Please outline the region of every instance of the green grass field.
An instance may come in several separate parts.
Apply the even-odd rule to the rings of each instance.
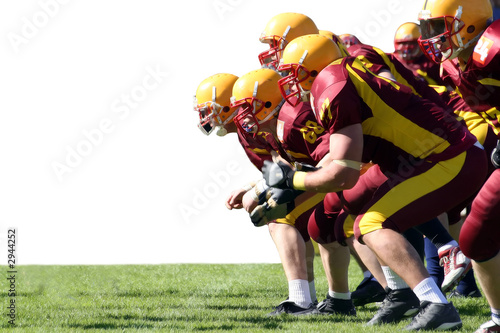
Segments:
[[[14,329],[8,322],[9,282],[5,278],[0,293],[2,297],[2,312],[0,330],[4,332],[67,332],[100,331],[170,331],[177,332],[210,331],[268,332],[277,330],[297,332],[398,332],[410,321],[379,327],[363,327],[376,311],[376,304],[358,308],[358,315],[354,318],[344,318],[340,316],[318,316],[296,317],[288,315],[270,318],[265,315],[286,297],[289,290],[280,264],[211,265],[207,264],[176,264],[171,265],[72,266],[18,266],[16,277],[16,316]],[[485,299],[460,299],[453,301],[460,313],[464,324],[461,332],[474,332],[482,322],[489,320],[489,308]],[[320,302],[328,290],[320,260],[318,256],[315,261],[316,285]],[[353,263],[350,272],[350,286],[353,291],[362,278],[359,268]],[[4,265],[4,273],[8,270]]]

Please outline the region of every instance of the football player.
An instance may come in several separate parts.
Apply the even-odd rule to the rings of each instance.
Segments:
[[[429,275],[415,250],[400,233],[450,209],[473,194],[480,186],[486,175],[487,164],[484,150],[473,135],[453,117],[433,103],[418,97],[408,87],[375,75],[369,71],[354,57],[340,59],[338,47],[329,39],[319,35],[310,35],[296,38],[285,48],[279,70],[291,72],[289,76],[280,80],[282,94],[291,104],[293,96],[310,99],[318,121],[330,134],[329,162],[320,169],[310,172],[297,171],[282,163],[265,163],[263,170],[267,184],[273,187],[322,192],[335,192],[353,187],[359,178],[361,161],[377,163],[388,179],[376,192],[355,220],[354,230],[357,240],[367,245],[377,256],[383,266],[388,266],[411,287],[421,302],[419,312],[405,329],[411,330],[432,329],[452,329],[461,327],[462,323],[457,311],[446,299]]]
[[[309,103],[299,103],[296,107],[284,106],[284,100],[279,90],[278,81],[281,77],[277,72],[267,68],[263,68],[243,75],[234,85],[231,107],[239,107],[238,115],[234,119],[240,133],[247,137],[254,137],[265,131],[277,139],[276,143],[282,148],[278,151],[280,158],[297,165],[315,165],[328,153],[329,145],[328,136],[323,128],[317,124]],[[265,203],[281,206],[281,208],[268,210],[266,204],[255,209],[259,201],[259,194],[249,191],[243,198],[243,203],[248,212],[252,212],[252,220],[259,225],[265,223],[272,225],[275,231],[274,237],[283,262],[295,257],[297,266],[303,259],[298,258],[303,252],[302,247],[303,239],[310,239],[307,230],[307,222],[312,211],[324,199],[324,194],[302,193],[289,203],[281,204],[279,196],[270,191],[270,199]],[[337,259],[331,273],[335,275],[335,286],[330,288],[329,297],[318,305],[318,313],[352,315],[356,314],[349,292],[347,277],[349,258],[349,252],[339,246],[327,249],[320,248],[322,258],[327,254]],[[293,314],[307,312],[307,305],[297,297],[293,298],[298,283],[306,284],[302,277],[288,277],[290,288],[290,297],[279,305],[271,314],[289,313]],[[285,246],[290,247],[295,243],[299,247],[293,251],[280,249]]]
[[[263,68],[276,69],[283,49],[290,40],[301,35],[312,33],[317,33],[317,28],[315,24],[308,16],[298,13],[282,13],[270,18],[259,39],[261,43],[268,44],[269,49],[259,54],[258,58]],[[298,250],[294,247],[294,233],[288,231],[282,224],[270,223],[269,229],[275,243],[280,253],[293,253],[293,250]],[[282,256],[282,263],[287,277],[300,276],[303,274],[297,271],[302,268],[301,255],[293,256]],[[307,241],[307,257],[309,292],[314,302],[316,299],[316,294],[314,282],[313,263],[314,252],[311,242]],[[307,291],[301,286],[294,286],[295,300],[303,306],[307,305]],[[288,297],[291,302],[277,307],[273,314],[278,314],[283,311],[303,313],[300,309],[295,308],[292,298]],[[256,134],[255,137],[266,137],[267,144],[271,143],[273,151],[277,151],[281,148],[274,146],[274,139],[270,137],[270,133],[262,131]],[[239,134],[240,142],[249,140],[243,136],[240,130]],[[305,298],[298,297],[297,294],[306,294]],[[233,194],[242,195],[241,191],[237,191]],[[293,263],[299,261],[298,266]],[[258,165],[259,170],[263,165]],[[227,201],[231,201],[232,195]]]
[[[420,35],[420,27],[416,23],[408,22],[401,25],[397,30],[394,39],[394,44],[395,50],[393,54],[408,68],[412,71],[416,78],[420,78],[435,89],[446,104],[448,108],[464,121],[471,132],[485,148],[487,153],[496,146],[496,136],[483,119],[472,110],[458,94],[450,89],[439,75],[439,70],[440,66],[426,57],[420,49],[418,42]],[[425,253],[427,261],[427,269],[438,284],[443,284],[444,272],[440,265],[441,262],[435,246],[434,247],[427,237],[425,240]],[[450,293],[449,297],[481,297],[481,293],[478,288],[474,276],[472,268],[460,282],[455,290]],[[458,206],[447,214],[450,233],[457,240],[464,217],[461,216],[462,207]]]
[[[233,119],[236,113],[237,107],[230,106],[230,100],[234,83],[239,79],[236,75],[221,73],[209,77],[202,81],[196,90],[194,108],[199,114],[199,121],[198,126],[203,133],[208,135],[216,129],[217,135],[225,135],[229,133],[239,133]],[[307,260],[296,263],[298,256],[284,257],[282,261],[286,276],[306,278],[307,285],[304,290],[300,289],[296,291],[309,297],[312,301],[316,301],[313,267],[314,250],[311,241],[305,242]],[[238,135],[239,141],[250,161],[260,170],[264,160],[272,160],[272,154],[281,149],[276,143],[270,133],[263,132],[255,137]],[[238,209],[243,208],[243,197],[245,193],[256,190],[263,183],[252,182],[232,192],[226,201],[226,208],[231,209]],[[283,252],[293,253],[294,242],[282,242],[279,249]],[[269,224],[270,233],[274,236],[277,232],[274,224]],[[306,216],[298,219],[306,220]],[[306,266],[301,265],[305,262]]]
[[[348,49],[350,53],[358,58],[368,68],[375,73],[394,79],[398,82],[412,88],[415,93],[438,104],[462,119],[471,132],[485,148],[488,153],[497,144],[493,131],[489,129],[487,123],[470,109],[460,96],[442,86],[429,87],[423,80],[416,79],[411,71],[404,67],[393,54],[387,54],[377,48],[367,45],[356,45]],[[435,264],[438,268],[440,264],[444,266],[445,275],[442,269],[433,277],[442,287],[443,292],[449,291],[466,275],[466,283],[459,285],[466,295],[476,292],[475,296],[479,297],[480,293],[475,282],[473,273],[467,271],[471,266],[469,259],[462,256],[460,251],[455,255],[449,258],[443,258],[453,252],[451,248],[444,251],[442,246],[439,253],[435,250],[445,243],[454,246],[458,245],[445,230],[435,223],[428,223],[416,228],[426,235],[426,240],[431,246],[426,245],[427,269],[433,272],[431,263],[435,253]],[[460,212],[468,205],[468,201],[464,201],[446,213],[450,227],[457,240],[461,224]]]
[[[429,85],[445,85],[444,81],[441,79],[439,66],[433,62],[428,60],[421,50],[418,43],[418,39],[420,36],[420,29],[417,23],[407,22],[397,28],[394,38],[394,55],[407,67],[412,70],[415,76],[423,78]]]
[[[475,0],[471,1],[449,0],[440,1],[430,0],[425,2],[419,16],[422,35],[418,41],[422,50],[429,58],[443,67],[446,76],[450,79],[468,105],[486,120],[500,138],[500,54],[499,50],[500,40],[500,22],[492,20],[492,8],[489,0]],[[500,273],[500,200],[500,170],[496,169],[489,177],[474,200],[460,233],[459,243],[464,253],[472,259],[476,275],[491,307],[492,319],[481,326],[476,332],[500,332],[500,287],[496,280]],[[500,167],[500,143],[491,155],[492,164]]]

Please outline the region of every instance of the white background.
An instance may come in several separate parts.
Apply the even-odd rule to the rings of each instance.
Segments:
[[[26,0],[22,1],[2,1],[0,5],[0,92],[0,260],[2,265],[7,263],[6,233],[9,227],[17,228],[17,264],[87,264],[280,262],[266,227],[255,229],[244,211],[227,211],[223,203],[230,191],[260,176],[257,171],[247,160],[233,135],[205,137],[195,126],[197,115],[192,110],[192,99],[199,82],[213,74],[225,71],[239,76],[259,66],[257,54],[265,49],[258,39],[269,18],[281,12],[300,12],[310,16],[319,28],[337,33],[354,33],[363,41],[392,53],[394,32],[401,23],[415,21],[423,1],[396,0],[382,1],[363,0],[339,1],[209,0],[205,1],[115,0],[104,1],[90,0]],[[124,100],[131,95],[128,106]]]

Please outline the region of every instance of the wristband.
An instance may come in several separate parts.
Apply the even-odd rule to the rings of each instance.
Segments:
[[[302,190],[304,191],[306,190],[305,185],[305,180],[307,173],[308,172],[299,171],[294,172],[292,183],[293,181],[293,188],[298,190]]]
[[[246,193],[250,193],[249,194],[253,200],[257,202],[259,200],[258,197],[257,193],[256,192],[256,188],[254,187],[252,187],[252,189]]]
[[[258,196],[266,191],[266,190],[270,187],[266,184],[265,179],[260,179],[262,180],[258,181],[254,187],[256,195]]]
[[[256,184],[257,182],[255,181],[253,181],[243,186],[242,187],[243,190],[247,192],[253,188]]]

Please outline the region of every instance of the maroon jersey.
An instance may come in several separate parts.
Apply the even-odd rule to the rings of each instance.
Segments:
[[[426,57],[423,53],[421,56],[414,61],[406,63],[405,66],[411,70],[415,76],[420,77],[429,85],[446,85],[446,83],[440,75],[440,66]]]
[[[288,160],[283,150],[280,146],[276,141],[271,133],[264,132],[260,132],[254,137],[250,136],[247,134],[242,134],[238,130],[238,137],[239,141],[245,152],[247,156],[254,165],[261,171],[263,164],[265,160],[272,161],[272,157],[271,152],[281,152],[280,156],[281,155],[285,155],[283,157]]]
[[[332,134],[344,127],[358,123],[362,125],[364,140],[362,161],[379,164],[382,170],[397,172],[401,159],[415,161],[443,161],[459,155],[473,145],[477,141],[462,124],[433,103],[415,96],[410,88],[390,80],[376,76],[364,67],[360,61],[353,57],[347,57],[336,61],[324,69],[315,80],[311,89],[312,102],[319,123]]]
[[[463,98],[472,109],[480,114],[493,128],[496,134],[500,137],[500,33],[500,21],[495,21],[483,33],[466,65],[464,70],[460,69],[456,61],[446,61],[442,64],[444,72],[444,77],[451,79]]]
[[[363,64],[367,68],[376,74],[378,74],[382,71],[389,71],[395,77],[396,81],[411,88],[414,93],[421,97],[428,99],[433,102],[442,107],[446,107],[439,95],[434,89],[430,88],[427,82],[417,76],[409,69],[404,66],[394,54],[388,53],[388,54],[377,48],[366,44],[358,44],[350,47],[349,52],[351,55],[357,57]]]
[[[303,163],[309,164],[315,166],[329,151],[329,135],[322,126],[318,124],[314,113],[309,102],[301,102],[295,108],[286,102],[281,109],[278,117],[277,126],[277,136],[283,148],[292,160]]]
[[[303,102],[294,107],[287,103],[284,104],[280,111],[277,122],[277,139],[270,133],[264,132],[260,132],[254,137],[238,132],[238,138],[248,157],[253,164],[261,171],[264,160],[272,160],[271,152],[275,152],[290,163],[295,161],[312,165],[316,165],[329,151],[329,134],[317,122],[309,102]]]

